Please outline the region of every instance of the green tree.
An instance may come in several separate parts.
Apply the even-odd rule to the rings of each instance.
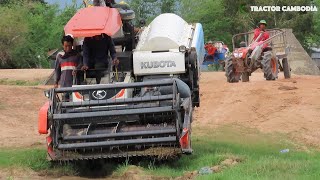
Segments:
[[[199,1],[187,0],[181,0],[180,13],[183,18],[188,22],[197,23],[201,23],[203,26],[206,40],[219,40],[224,42],[230,45],[230,41],[233,34],[229,31],[232,29],[231,24],[231,20],[230,16],[226,16],[225,13],[226,9],[223,5],[223,0],[203,0]]]
[[[73,16],[77,9],[75,4],[62,10],[61,11],[57,5],[50,5],[39,2],[23,1],[17,1],[0,7],[0,48],[4,51],[0,51],[0,68],[40,68],[49,67],[49,63],[47,59],[47,53],[49,50],[57,48],[61,46],[60,39],[63,34],[63,29],[68,20]]]
[[[155,17],[158,13],[159,12],[157,6],[158,8],[159,2],[156,0],[130,0],[129,3],[131,8],[135,11],[136,19],[137,22],[142,19],[144,19],[148,21],[152,21],[150,20]]]
[[[308,47],[317,46],[319,47],[320,45],[320,8],[320,0],[316,0],[314,3],[314,5],[318,7],[318,11],[314,13],[313,12],[312,29],[313,33],[311,33],[307,36],[306,41]]]
[[[19,2],[17,3],[24,2],[37,2],[45,4],[46,3],[45,0],[16,0],[14,1],[15,3]],[[0,0],[0,5],[6,5],[14,3],[13,2],[12,0]]]
[[[26,35],[28,28],[27,22],[25,21],[25,17],[27,13],[24,9],[12,8],[1,6],[0,9],[0,68],[11,67],[15,67],[13,62],[12,61],[12,54],[15,48],[25,43],[26,39]],[[19,10],[19,13],[16,12]]]
[[[174,13],[176,10],[177,1],[175,0],[162,0],[161,3],[161,13]]]

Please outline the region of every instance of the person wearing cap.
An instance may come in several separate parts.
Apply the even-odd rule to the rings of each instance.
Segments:
[[[257,27],[254,31],[254,36],[253,40],[257,40],[257,42],[263,41],[267,40],[270,36],[268,32],[266,30],[267,22],[265,20],[261,20],[258,25],[258,29]],[[260,35],[262,32],[263,34],[260,36]],[[259,39],[256,38],[258,38],[259,36]],[[267,45],[266,43],[265,45]]]

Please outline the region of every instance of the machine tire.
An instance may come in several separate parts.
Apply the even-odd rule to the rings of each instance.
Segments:
[[[249,72],[246,72],[242,73],[242,79],[241,77],[242,81],[243,82],[249,82]]]
[[[267,80],[276,80],[278,77],[278,72],[279,67],[277,58],[276,57],[272,57],[272,53],[271,51],[267,51],[265,52],[264,53],[263,58],[261,63],[263,68],[264,76],[266,79]]]
[[[285,79],[287,79],[291,78],[291,69],[287,58],[283,58],[282,61],[283,70]]]
[[[200,96],[199,77],[198,64],[197,59],[197,55],[195,51],[194,51],[190,53],[190,58],[192,63],[193,77],[192,83],[193,82],[192,88],[193,87],[192,91],[193,91],[193,99],[192,97],[193,103],[193,107],[200,107]],[[197,89],[198,90],[193,90],[195,89]]]
[[[240,74],[239,76],[235,71],[235,69],[232,61],[232,57],[228,58],[226,61],[225,70],[225,74],[227,78],[227,82],[231,83],[235,83],[239,82],[240,78]]]

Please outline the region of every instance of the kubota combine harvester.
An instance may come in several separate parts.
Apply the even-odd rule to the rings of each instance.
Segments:
[[[254,41],[250,41],[253,39],[253,32],[243,33],[238,34],[234,35],[232,40],[233,44],[233,52],[231,56],[226,60],[226,64],[225,69],[226,73],[227,81],[231,83],[239,82],[241,78],[243,82],[249,82],[249,77],[253,72],[260,68],[263,70],[266,80],[274,80],[278,78],[279,69],[283,71],[285,78],[291,78],[291,71],[288,59],[287,58],[289,52],[289,48],[286,42],[286,35],[284,30],[278,29],[267,30],[271,36],[269,38],[263,41],[259,41],[260,37],[264,35],[261,33]],[[241,40],[240,47],[235,46]]]
[[[119,67],[115,70],[110,69],[106,70],[100,84],[95,83],[94,73],[85,72],[84,83],[68,88],[49,89],[46,95],[49,100],[41,109],[39,115],[39,133],[48,134],[47,139],[48,156],[52,160],[64,161],[69,160],[97,159],[142,156],[158,156],[166,157],[170,151],[176,154],[192,152],[191,143],[191,125],[193,108],[199,105],[199,65],[203,62],[204,52],[204,38],[201,24],[189,24],[175,14],[163,14],[155,18],[153,22],[139,33],[137,39],[132,26],[128,26],[134,15],[132,11],[106,7],[90,7],[79,10],[75,16],[69,21],[65,28],[65,34],[72,34],[75,38],[90,37],[104,33],[113,37],[115,43],[118,48],[117,56],[120,61]],[[64,93],[72,94],[71,100],[65,101],[60,97]]]

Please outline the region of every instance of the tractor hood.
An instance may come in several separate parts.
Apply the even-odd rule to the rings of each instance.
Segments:
[[[65,34],[70,34],[76,37],[91,37],[96,35],[105,34],[112,36],[119,31],[122,25],[121,17],[117,9],[113,8],[105,7],[87,7],[89,8],[84,8],[80,10],[72,17],[64,28]]]
[[[240,47],[242,48],[238,48],[234,49],[233,54],[234,57],[237,58],[245,58],[248,51],[248,48],[246,47]]]

